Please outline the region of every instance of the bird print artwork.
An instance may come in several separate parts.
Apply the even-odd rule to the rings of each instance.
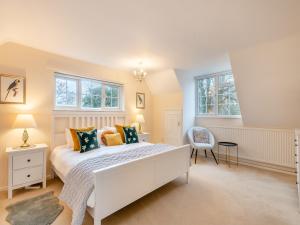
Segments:
[[[17,79],[15,80],[11,83],[7,89],[7,93],[5,97],[5,102],[7,99],[7,98],[11,92],[13,93],[13,97],[16,97],[18,93],[18,88],[19,90],[18,86],[20,82],[20,81],[21,80]]]
[[[145,94],[143,93],[136,93],[136,107],[139,108],[143,108],[141,109],[145,108]]]
[[[0,104],[9,104],[7,103],[14,104],[24,104],[25,102],[25,93],[26,95],[25,88],[25,77],[21,76],[8,75],[0,74]]]

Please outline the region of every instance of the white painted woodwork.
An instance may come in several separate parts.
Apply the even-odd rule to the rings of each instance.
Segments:
[[[167,110],[169,111],[165,111],[165,118],[164,137],[164,143],[170,144],[171,145],[178,146],[182,144],[182,114],[180,110]]]
[[[38,167],[25,168],[20,170],[15,170],[13,176],[13,186],[14,186],[27,183],[30,182],[41,180],[43,175],[43,170],[42,166],[38,166]]]
[[[60,145],[65,144],[65,128],[81,128],[86,127],[93,126],[97,129],[100,129],[106,126],[113,126],[116,124],[127,124],[127,117],[125,112],[108,112],[86,111],[88,112],[80,111],[76,112],[72,111],[54,111],[52,118],[52,129],[51,150],[56,146]]]
[[[13,164],[14,170],[19,169],[31,167],[41,165],[43,165],[43,152],[35,152],[31,153],[19,155],[16,155],[13,159]]]
[[[296,171],[297,179],[296,183],[298,192],[299,204],[299,209],[300,207],[300,172],[299,174],[300,168],[299,164],[300,162],[300,151],[299,147],[300,141],[300,129],[296,129],[295,134],[295,157]]]
[[[19,188],[29,186],[38,183],[43,183],[43,188],[46,188],[46,152],[49,147],[45,144],[38,144],[31,147],[25,149],[8,147],[6,151],[8,155],[8,198],[10,199],[12,198],[13,190]]]
[[[186,174],[187,184],[188,182],[188,175],[190,163],[190,145],[184,145],[176,148],[170,151],[136,160],[131,162],[118,165],[99,170],[94,172],[95,178],[95,195],[96,203],[92,213],[91,213],[94,218],[94,224],[99,225],[101,220],[122,208],[151,192],[158,188],[182,175]]]
[[[186,174],[186,183],[188,183],[190,162],[190,145],[175,147],[172,150],[140,159],[125,163],[116,165],[99,170],[93,172],[95,179],[95,207],[87,210],[94,219],[94,225],[100,225],[102,219],[158,188],[182,175]],[[59,112],[53,114],[53,138],[52,142],[54,147],[60,143],[65,144],[65,139],[61,142],[61,131],[67,127],[71,127],[78,124],[77,120],[84,121],[91,116],[89,113],[80,112],[80,114],[72,112]],[[126,123],[126,114],[122,113],[114,113],[110,114],[94,113],[95,119],[94,124],[90,124],[100,129],[104,126],[111,126],[115,123]],[[144,133],[141,138],[148,141],[149,134]],[[88,124],[83,123],[84,127]],[[74,125],[74,119],[76,122]]]
[[[242,127],[222,127],[210,126],[206,128],[211,130],[215,137],[217,141],[229,141],[238,143],[239,147],[239,158],[247,160],[254,162],[261,163],[272,166],[272,165],[280,167],[287,171],[294,171],[295,166],[294,149],[294,137],[295,135],[293,130],[275,129],[248,128]]]
[[[138,136],[139,142],[150,142],[150,134],[145,132],[141,133],[138,133]]]

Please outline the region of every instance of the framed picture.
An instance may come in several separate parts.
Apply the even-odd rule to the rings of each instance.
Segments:
[[[140,109],[144,109],[145,107],[145,94],[143,93],[138,93],[137,91],[136,96],[136,108]]]
[[[0,104],[25,104],[26,102],[26,84],[25,77],[21,76],[17,76],[0,74]]]

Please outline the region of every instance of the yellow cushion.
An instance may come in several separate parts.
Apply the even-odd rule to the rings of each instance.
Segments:
[[[103,131],[101,135],[101,139],[104,145],[108,145],[107,144],[105,136],[107,134],[114,134],[114,132],[110,130],[106,130],[108,131]]]
[[[114,134],[105,134],[104,136],[106,140],[107,146],[121,145],[123,144],[122,139],[120,133],[116,133]]]
[[[125,142],[125,137],[123,129],[123,127],[128,127],[130,126],[125,126],[117,124],[115,125],[117,132],[118,133],[119,133],[123,142],[124,144]]]
[[[77,134],[77,132],[85,132],[90,131],[94,129],[94,127],[88,127],[86,128],[82,128],[78,129],[70,128],[70,131],[72,138],[74,146],[73,150],[76,151],[80,151],[80,144]]]

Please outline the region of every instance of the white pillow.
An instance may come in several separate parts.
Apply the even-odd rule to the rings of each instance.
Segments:
[[[117,131],[116,127],[114,127],[104,126],[101,130],[105,131],[109,130],[115,133],[117,132]]]
[[[74,148],[74,145],[72,137],[70,130],[71,129],[66,128],[65,130],[65,134],[66,142],[68,147]]]
[[[101,128],[103,129],[97,130],[97,137],[98,143],[101,143],[99,144],[104,145],[104,143],[103,143],[101,138],[102,132],[107,131],[108,131],[108,130],[113,132],[116,133],[117,131],[115,127],[114,127],[104,126],[106,127]]]

